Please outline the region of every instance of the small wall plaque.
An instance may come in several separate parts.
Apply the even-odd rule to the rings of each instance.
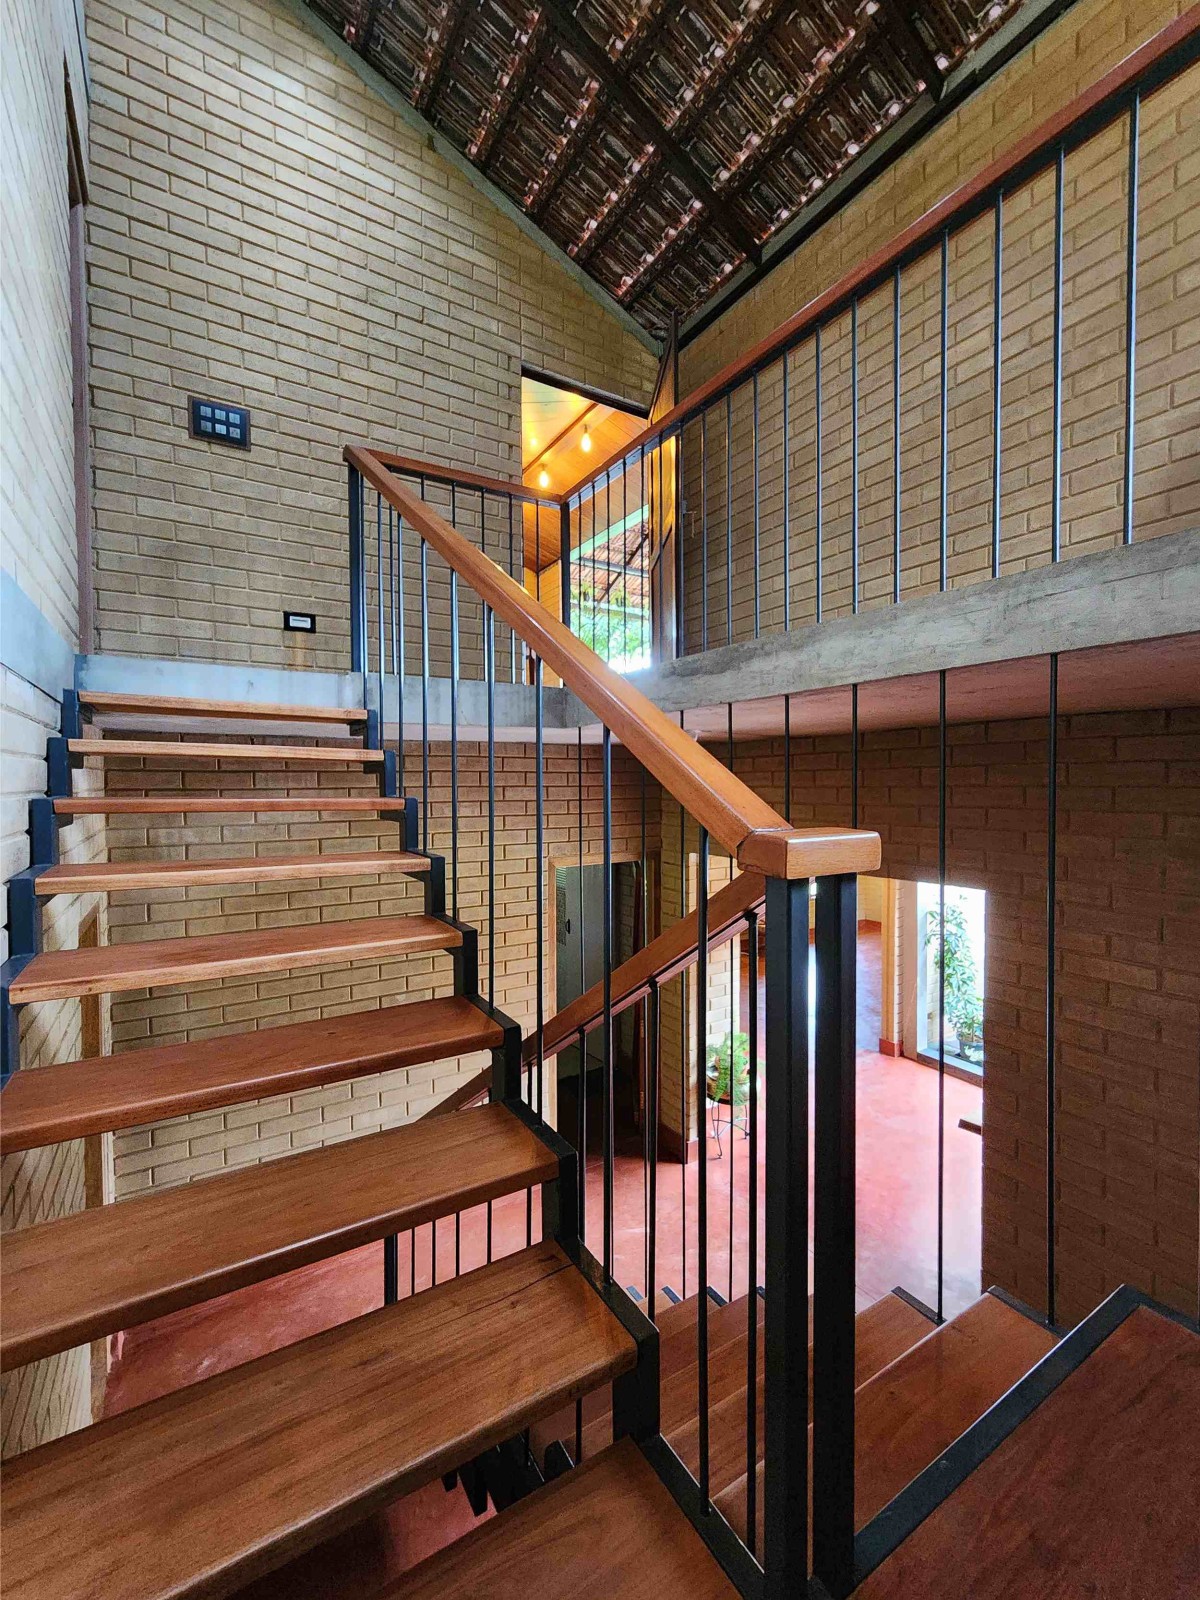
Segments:
[[[250,446],[250,414],[247,408],[220,401],[189,397],[189,436],[207,441],[247,450]]]
[[[283,614],[283,626],[285,631],[291,631],[315,634],[316,628],[316,621],[315,614],[286,611]]]

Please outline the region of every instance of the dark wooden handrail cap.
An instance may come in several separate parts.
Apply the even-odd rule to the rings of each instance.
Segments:
[[[795,879],[877,871],[881,862],[881,837],[873,831],[844,828],[787,828],[755,829],[744,838],[737,852],[738,865],[745,870],[756,870],[767,877]]]

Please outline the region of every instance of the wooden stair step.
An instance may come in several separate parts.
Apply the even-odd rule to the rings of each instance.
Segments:
[[[231,796],[195,795],[181,792],[176,795],[67,797],[54,800],[55,812],[61,815],[143,815],[205,813],[270,813],[337,812],[373,815],[402,811],[406,803],[403,797],[349,796],[314,794],[281,796],[274,794]]]
[[[357,919],[193,937],[138,941],[120,945],[42,953],[34,957],[10,985],[10,1001],[17,1004],[211,980],[248,973],[286,970],[460,947],[463,934],[440,917],[413,915]]]
[[[738,1593],[637,1448],[625,1439],[591,1461],[479,1526],[384,1589],[378,1600],[550,1600],[734,1600]]]
[[[12,1368],[390,1235],[557,1177],[557,1161],[542,1141],[502,1105],[488,1105],[445,1120],[417,1122],[12,1231],[5,1235],[6,1313],[0,1337],[0,1371]]]
[[[655,1319],[660,1333],[660,1381],[664,1396],[673,1377],[683,1370],[694,1369],[696,1342],[696,1302],[694,1296],[670,1306],[671,1315],[662,1314]],[[597,1391],[585,1398],[583,1420],[584,1460],[611,1442],[611,1394],[606,1391]],[[709,1331],[710,1355],[745,1333],[746,1325],[745,1299],[721,1307],[709,1302]],[[536,1460],[541,1461],[548,1446],[555,1440],[563,1441],[573,1459],[576,1447],[576,1418],[573,1410],[551,1416],[531,1430],[530,1444]],[[762,1301],[759,1296],[760,1322]]]
[[[5,1600],[160,1600],[192,1594],[227,1595],[237,1587],[521,1431],[527,1422],[635,1365],[635,1343],[557,1245],[544,1243],[36,1449],[7,1463],[5,1491]]]
[[[125,889],[150,890],[159,888],[288,881],[341,877],[389,876],[428,871],[428,857],[409,851],[363,851],[292,856],[271,855],[221,859],[202,859],[54,865],[38,874],[34,886],[39,896],[81,892],[110,893]]]
[[[867,1522],[1052,1348],[1056,1338],[1029,1318],[989,1293],[908,1349],[857,1388],[855,1410],[856,1528]],[[745,1522],[745,1476],[717,1498],[718,1507],[744,1538]],[[762,1488],[760,1463],[757,1502],[761,1519]]]
[[[353,765],[382,763],[386,757],[384,751],[360,746],[297,746],[222,742],[104,738],[81,738],[67,741],[70,754],[106,759],[112,757],[155,757],[174,761],[212,758],[259,762],[294,762],[323,765]]]
[[[22,1070],[10,1079],[0,1103],[0,1154],[283,1094],[501,1047],[503,1028],[465,996],[442,997],[338,1016]]]
[[[1195,1596],[1200,1577],[1200,1336],[1145,1306],[1133,1311],[972,1473],[854,1593],[863,1600],[924,1600],[969,1593],[976,1600],[1006,1600],[1019,1594],[1081,1600],[1093,1596]]]
[[[289,704],[108,692],[84,690],[79,694],[80,704],[94,712],[181,716],[218,717],[234,720],[292,721],[311,723],[324,722],[339,724],[366,723],[369,713],[362,708],[311,707]]]

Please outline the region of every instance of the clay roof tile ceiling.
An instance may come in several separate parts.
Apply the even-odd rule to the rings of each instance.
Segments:
[[[917,100],[1022,6],[1018,0],[551,0],[308,0],[312,10],[352,46],[637,320],[661,337],[674,314],[690,315]]]

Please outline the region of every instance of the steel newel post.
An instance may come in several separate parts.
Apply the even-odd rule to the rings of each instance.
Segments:
[[[351,672],[365,673],[366,611],[367,605],[365,579],[365,546],[363,516],[363,485],[361,475],[356,467],[348,466],[349,545],[348,555],[349,569],[351,656]]]
[[[766,1389],[764,1459],[764,1560],[766,1600],[787,1600],[806,1591],[808,1569],[809,1483],[808,1454],[809,1393],[807,1361],[795,1358],[808,1342],[808,934],[809,880],[769,879],[766,888],[766,1090],[770,1113],[766,1120],[766,1155],[764,1368]]]
[[[813,1570],[835,1600],[849,1593],[853,1580],[854,1501],[855,1245],[855,1076],[857,881],[852,874],[821,879],[817,894],[815,943],[820,997],[816,1016],[813,1352]]]

